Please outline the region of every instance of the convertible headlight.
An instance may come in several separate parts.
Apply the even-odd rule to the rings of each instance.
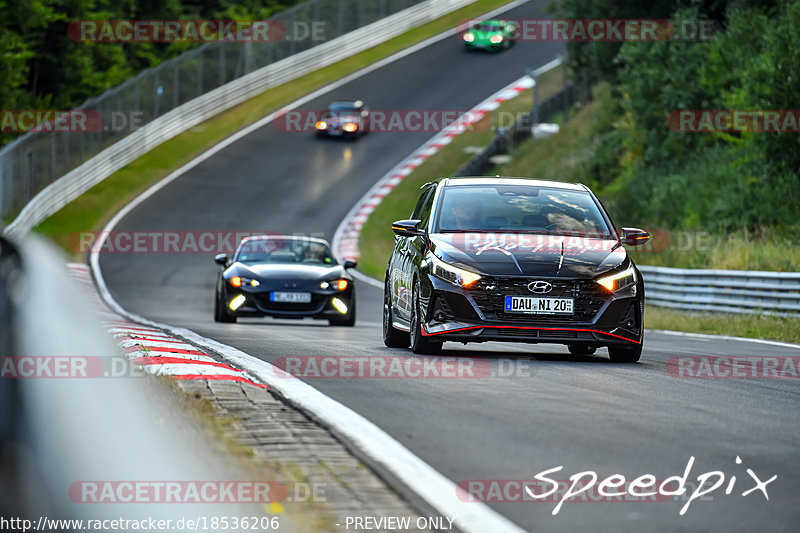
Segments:
[[[344,279],[337,279],[339,280],[325,281],[321,282],[320,288],[324,289],[333,288],[342,291],[346,290],[349,284],[348,280]]]
[[[234,287],[238,288],[244,285],[249,285],[253,287],[256,287],[260,285],[260,282],[257,280],[239,276],[234,276],[229,279],[229,283]]]
[[[475,38],[473,34],[469,33],[465,33],[463,37],[463,40],[466,42],[473,42]]]
[[[444,262],[439,259],[432,254],[430,256],[431,273],[435,276],[457,286],[464,287],[468,287],[477,281],[482,277],[478,274]]]
[[[620,272],[594,280],[612,293],[633,285],[636,281],[636,274],[633,265]]]
[[[496,34],[497,35],[492,35],[490,38],[490,42],[494,44],[502,43],[503,39],[502,35]]]

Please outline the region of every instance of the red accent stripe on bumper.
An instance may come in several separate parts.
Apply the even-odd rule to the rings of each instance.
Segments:
[[[597,333],[617,338],[640,345],[640,341],[633,340],[625,337],[597,330],[578,328],[551,328],[539,327],[517,326],[495,325],[484,325],[480,326],[472,326],[435,333],[428,333],[423,326],[421,326],[422,336],[433,336],[447,334],[461,331],[465,331],[479,329],[512,329],[535,330],[560,331],[573,331]]]

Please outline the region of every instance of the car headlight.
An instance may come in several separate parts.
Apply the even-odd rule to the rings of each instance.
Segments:
[[[460,268],[442,261],[430,253],[429,258],[431,269],[431,273],[436,277],[460,287],[468,287],[477,281],[482,278],[479,274]]]
[[[327,127],[327,123],[324,121],[321,120],[316,123],[316,129],[321,130],[325,130]]]
[[[352,122],[349,122],[344,125],[343,130],[346,132],[354,132],[358,129],[358,125],[357,124]]]
[[[338,279],[336,280],[328,281],[324,281],[320,283],[320,288],[325,289],[332,288],[337,290],[342,291],[346,290],[349,284],[348,280],[344,279]]]
[[[463,39],[465,42],[473,42],[475,38],[473,34],[469,33],[465,33],[467,34],[464,34]]]
[[[260,282],[257,280],[239,276],[234,276],[229,279],[230,285],[237,288],[241,287],[243,285],[249,285],[253,287],[256,287],[260,285]]]
[[[628,287],[636,283],[636,275],[633,265],[620,272],[594,280],[612,293]]]
[[[496,34],[498,35],[492,35],[490,38],[490,42],[496,44],[500,43],[504,40],[503,39],[502,35]]]

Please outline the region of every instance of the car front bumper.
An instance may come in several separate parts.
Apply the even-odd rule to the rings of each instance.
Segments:
[[[486,342],[490,341],[536,343],[581,344],[596,346],[621,345],[633,346],[642,342],[643,330],[643,284],[639,284],[613,294],[608,294],[591,316],[583,317],[577,316],[561,317],[550,315],[511,316],[493,312],[475,291],[454,286],[433,276],[429,276],[429,291],[422,300],[424,301],[422,335],[436,341],[469,342]]]
[[[298,319],[305,318],[332,319],[343,318],[352,308],[355,294],[351,288],[345,291],[336,292],[330,291],[312,293],[312,301],[308,303],[277,303],[269,301],[269,292],[262,292],[234,290],[228,290],[225,298],[227,306],[238,294],[244,296],[245,300],[235,311],[228,307],[228,312],[238,317],[265,317]],[[334,299],[338,299],[346,308],[344,313],[334,304]]]

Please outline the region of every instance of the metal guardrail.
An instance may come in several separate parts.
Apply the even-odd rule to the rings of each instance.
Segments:
[[[668,267],[646,266],[639,266],[645,281],[647,302],[657,306],[688,310],[725,312],[732,313],[749,313],[784,316],[793,315],[800,315],[800,273],[789,273],[762,271],[747,271],[700,269],[681,269]]]
[[[217,114],[241,103],[263,91],[339,61],[386,41],[411,29],[471,3],[476,0],[399,0],[375,2],[364,0],[311,0],[273,17],[288,22],[324,20],[328,12],[337,37],[319,44],[308,41],[283,41],[275,43],[222,43],[207,45],[181,55],[85,104],[81,109],[141,110],[145,105],[151,122],[119,139],[104,132],[93,133],[31,132],[0,150],[0,214],[5,217],[21,209],[20,213],[6,229],[6,234],[20,236],[87,190],[154,147]],[[104,96],[118,94],[119,98],[113,102],[99,103]],[[184,91],[175,85],[182,77],[187,78]],[[209,76],[216,73],[212,81],[197,75]],[[135,88],[144,86],[142,96]]]
[[[0,293],[0,305],[11,305],[15,338],[13,351],[3,351],[0,388],[0,432],[0,518],[21,517],[31,519],[42,518],[110,520],[129,515],[132,505],[113,496],[100,506],[82,502],[81,497],[70,489],[75,482],[94,480],[177,480],[247,480],[245,473],[196,443],[195,420],[175,408],[164,409],[173,392],[129,366],[117,366],[113,362],[127,359],[99,321],[112,318],[107,314],[98,314],[67,273],[62,254],[39,238],[29,237],[22,242],[4,242],[0,277],[13,278],[10,297]],[[197,512],[197,503],[177,504],[154,501],[133,504],[139,517],[176,520]],[[220,502],[212,504],[220,516],[252,516],[253,505]],[[83,362],[86,374],[52,363],[53,357]],[[64,531],[80,531],[64,524]]]

